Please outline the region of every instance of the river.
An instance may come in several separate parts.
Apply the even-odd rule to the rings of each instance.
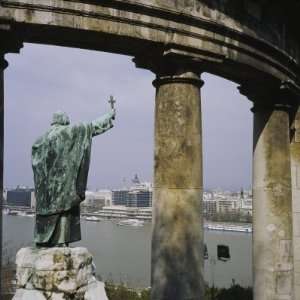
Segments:
[[[114,222],[109,220],[98,222],[91,222],[83,220],[81,228],[82,232],[82,241],[72,244],[72,246],[84,246],[93,254],[98,273],[105,280],[112,280],[116,282],[126,282],[129,286],[136,287],[145,287],[150,286],[151,224],[147,224],[142,227],[134,227],[118,226]],[[252,285],[251,260],[251,251],[252,235],[248,233],[242,233],[205,230],[204,240],[207,245],[209,258],[205,260],[205,280],[211,285],[213,284],[219,287],[228,287],[232,284],[232,280],[241,285],[247,287]],[[23,216],[12,216],[4,215],[3,224],[3,241],[6,248],[5,255],[15,256],[16,250],[22,247],[32,245],[33,236],[34,218]],[[230,249],[230,260],[225,262],[217,260],[217,245],[228,245]]]

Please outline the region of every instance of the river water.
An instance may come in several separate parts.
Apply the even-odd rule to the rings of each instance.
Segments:
[[[72,246],[84,246],[93,254],[98,273],[105,280],[112,280],[116,282],[126,282],[129,286],[136,287],[145,287],[150,286],[151,224],[147,224],[142,227],[134,227],[118,226],[112,221],[91,222],[83,220],[81,224],[82,236],[82,241],[72,244]],[[252,235],[248,233],[223,232],[206,230],[204,237],[207,246],[209,258],[205,260],[205,280],[211,285],[213,284],[219,287],[229,287],[234,282],[246,287],[252,285],[251,262],[251,251]],[[21,247],[32,245],[33,236],[34,218],[19,216],[10,216],[4,215],[3,226],[3,241],[6,248],[5,255],[15,256],[16,251]],[[227,245],[230,249],[230,260],[225,262],[217,260],[217,245]]]

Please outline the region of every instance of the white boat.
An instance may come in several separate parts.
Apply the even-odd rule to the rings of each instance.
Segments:
[[[140,227],[144,225],[144,221],[135,219],[126,219],[128,220],[123,220],[118,222],[117,225],[122,226],[129,226]]]
[[[16,214],[19,216],[26,216],[26,212],[22,211],[21,211]]]
[[[27,218],[28,217],[33,217],[31,218],[35,217],[35,214],[33,213],[26,213]]]
[[[94,216],[89,216],[84,219],[87,221],[100,222],[101,221],[100,218],[98,218]]]
[[[252,233],[252,226],[246,225],[236,225],[218,224],[205,224],[205,229],[212,230],[222,231],[226,231],[239,232]]]

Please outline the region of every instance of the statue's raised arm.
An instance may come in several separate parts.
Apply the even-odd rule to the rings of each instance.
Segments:
[[[111,96],[109,101],[108,101],[111,105],[111,111],[108,113],[97,119],[92,122],[93,131],[92,135],[95,136],[101,134],[110,129],[113,127],[113,122],[111,122],[115,119],[116,113],[116,109],[115,111],[114,103],[116,102],[112,96]]]

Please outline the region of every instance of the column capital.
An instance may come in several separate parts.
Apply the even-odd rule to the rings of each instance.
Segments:
[[[137,68],[147,69],[156,74],[158,78],[177,77],[181,78],[185,77],[187,78],[190,76],[182,76],[182,74],[187,73],[192,73],[200,75],[203,71],[203,63],[198,57],[193,54],[184,51],[180,51],[175,49],[167,49],[161,50],[161,49],[156,52],[152,53],[147,53],[145,50],[141,55],[137,55],[133,60]]]
[[[3,71],[8,65],[8,63],[4,58],[5,54],[10,53],[19,53],[21,48],[23,47],[23,43],[20,37],[18,32],[14,29],[12,24],[8,23],[4,23],[0,22],[0,40],[3,41],[0,46],[0,67]]]
[[[170,83],[187,83],[192,84],[200,88],[203,86],[204,82],[200,79],[201,69],[197,63],[190,57],[169,52],[159,55],[148,55],[141,57],[135,57],[133,60],[137,67],[147,69],[151,71],[156,74],[156,78],[153,82],[153,84],[156,88],[162,85]]]
[[[157,75],[157,77],[153,82],[154,87],[158,87],[164,84],[173,83],[187,83],[192,84],[199,87],[200,88],[204,85],[204,81],[199,77],[201,76],[193,72],[185,71],[180,72],[182,73],[172,75],[162,76]]]
[[[254,105],[251,111],[254,112],[266,110],[280,110],[291,111],[294,106],[299,106],[300,94],[300,89],[294,84],[288,81],[284,81],[279,83],[260,82],[248,83],[242,83],[238,88],[239,92],[253,102]]]
[[[251,109],[252,113],[266,111],[279,110],[288,112],[288,113],[292,111],[293,105],[289,103],[262,103],[254,102],[253,106]]]

